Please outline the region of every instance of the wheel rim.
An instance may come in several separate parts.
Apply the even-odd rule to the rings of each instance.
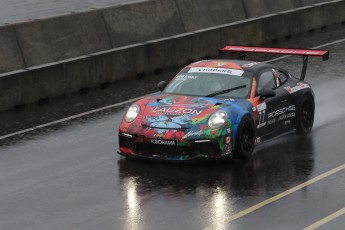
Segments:
[[[253,146],[253,131],[251,127],[248,123],[246,123],[243,128],[242,139],[242,146],[244,151],[249,152],[250,152]]]
[[[311,104],[307,102],[306,101],[303,105],[302,110],[302,122],[303,126],[307,129],[310,128],[313,122],[313,109]]]

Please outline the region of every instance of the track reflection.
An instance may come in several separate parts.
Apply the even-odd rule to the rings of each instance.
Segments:
[[[166,207],[178,205],[188,207],[194,207],[188,212],[172,213],[171,221],[186,218],[197,221],[201,227],[213,226],[213,229],[221,229],[236,228],[236,226],[230,226],[226,224],[219,224],[227,218],[245,208],[277,194],[295,185],[308,180],[313,171],[314,164],[313,147],[313,140],[312,136],[303,137],[292,134],[273,141],[261,144],[256,151],[256,156],[250,161],[244,161],[236,160],[219,163],[183,165],[130,161],[122,159],[118,161],[120,180],[127,198],[127,213],[125,214],[127,221],[125,229],[143,229],[139,226],[144,226],[148,229],[159,229],[151,219],[159,215],[153,206],[157,201],[164,202]],[[196,222],[191,225],[198,229]]]

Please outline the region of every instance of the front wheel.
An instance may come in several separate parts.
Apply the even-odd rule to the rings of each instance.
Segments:
[[[315,106],[313,98],[309,95],[305,95],[301,101],[300,105],[298,106],[297,117],[297,132],[304,135],[308,134],[311,130],[313,126],[314,118]]]
[[[247,159],[251,157],[253,153],[255,143],[254,142],[254,127],[252,119],[247,116],[242,119],[242,120],[238,128],[237,134],[236,137],[235,152],[237,156],[243,158],[247,158]]]

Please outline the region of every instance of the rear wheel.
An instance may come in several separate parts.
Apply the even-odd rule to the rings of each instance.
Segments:
[[[298,108],[297,115],[297,132],[304,135],[308,134],[311,130],[313,126],[314,118],[315,106],[313,98],[309,95],[305,95],[301,101],[301,102]]]
[[[249,158],[252,156],[254,148],[255,143],[254,142],[254,128],[252,119],[247,116],[242,119],[242,120],[238,128],[237,134],[236,137],[235,151],[236,155],[237,156],[241,158]]]

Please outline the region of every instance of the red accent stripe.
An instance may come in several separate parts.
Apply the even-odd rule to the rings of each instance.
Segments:
[[[304,49],[300,49],[280,48],[272,48],[258,47],[238,46],[226,46],[220,49],[222,51],[243,52],[259,53],[276,54],[292,55],[311,56],[319,56],[323,57],[324,61],[328,59],[329,51],[327,50]]]

